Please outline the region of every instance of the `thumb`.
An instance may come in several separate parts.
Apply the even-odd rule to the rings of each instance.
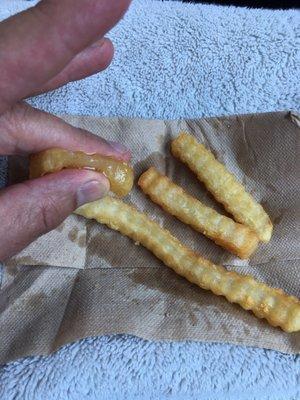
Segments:
[[[99,199],[105,196],[109,189],[109,182],[104,175],[92,171],[84,170],[65,170],[44,177],[29,181],[9,187],[0,191],[0,260],[4,260],[18,252],[38,237],[57,227],[64,219],[78,207],[83,204]]]

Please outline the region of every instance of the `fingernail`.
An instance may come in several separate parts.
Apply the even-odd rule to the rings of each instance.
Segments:
[[[106,45],[107,40],[104,38],[99,39],[101,40],[97,40],[97,42],[93,43],[89,48],[93,49],[93,48],[97,47],[99,48]]]
[[[112,141],[108,141],[109,145],[113,148],[113,150],[123,155],[129,152],[128,148],[121,144],[122,143]]]
[[[81,206],[82,205],[102,198],[108,193],[109,189],[109,184],[107,180],[108,179],[103,179],[103,181],[92,180],[85,183],[77,190],[77,207]]]
[[[107,45],[110,41],[106,38],[101,38],[101,39],[97,41],[90,46],[90,48],[101,48]]]

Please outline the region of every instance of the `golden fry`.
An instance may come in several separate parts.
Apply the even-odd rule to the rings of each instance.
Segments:
[[[260,204],[255,201],[255,200],[226,168],[226,167],[217,160],[212,153],[201,144],[192,136],[182,132],[175,140],[173,140],[171,146],[172,154],[186,164],[197,176],[200,181],[204,183],[207,188],[219,202],[223,204],[227,211],[231,213],[237,221],[247,226],[257,234],[260,240],[267,243],[271,238],[273,227],[269,217]]]
[[[133,184],[133,169],[126,163],[107,156],[103,156],[99,154],[94,154],[90,155],[80,151],[72,151],[56,148],[52,148],[33,155],[30,158],[30,178],[36,178],[46,174],[59,171],[66,168],[82,168],[91,169],[104,174],[108,179],[110,183],[110,187],[112,192],[121,197],[126,195],[131,191]]]
[[[118,199],[107,197],[101,200],[87,204],[77,209],[76,213],[90,219],[94,219],[100,222],[140,243],[153,253],[170,268],[180,275],[204,289],[210,290],[215,294],[225,296],[227,300],[238,304],[247,310],[252,310],[257,317],[266,319],[272,326],[279,326],[287,332],[300,331],[300,302],[296,297],[285,294],[282,290],[269,287],[265,284],[257,281],[252,277],[239,274],[231,271],[227,271],[224,267],[216,265],[198,255],[184,245],[166,230],[162,228],[155,222],[142,213]]]
[[[198,200],[189,195],[180,187],[175,184],[168,178],[162,175],[154,168],[150,168],[141,175],[138,184],[142,189],[154,202],[158,204],[165,210],[176,217],[183,222],[191,226],[196,230],[213,240],[216,244],[220,245],[243,259],[250,257],[257,247],[258,243],[258,239],[255,233],[245,226],[236,222],[229,218],[220,214],[213,209],[206,206]]]

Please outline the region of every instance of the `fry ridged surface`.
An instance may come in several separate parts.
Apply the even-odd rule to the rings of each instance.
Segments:
[[[128,194],[132,188],[133,184],[133,169],[126,163],[115,159],[111,157],[105,156],[98,154],[89,154],[79,151],[73,151],[57,148],[52,148],[33,155],[30,158],[30,178],[36,178],[49,173],[57,172],[66,168],[82,168],[91,169],[104,174],[109,179],[111,191],[122,197]]]
[[[203,144],[198,143],[194,137],[185,133],[181,133],[176,139],[172,141],[171,148],[172,154],[186,164],[197,175],[198,179],[204,183],[207,188],[219,202],[223,204],[227,211],[231,213],[237,221],[247,226],[255,232],[261,241],[265,242],[269,242],[272,234],[273,227],[269,217],[260,204],[254,199],[228,170],[214,156]]]
[[[182,221],[213,240],[216,244],[220,245],[235,254],[241,258],[249,258],[258,246],[258,239],[255,233],[245,226],[236,222],[229,218],[220,214],[213,209],[205,205],[185,192],[182,188],[174,183],[167,177],[159,173],[156,169],[152,167],[142,174],[138,183],[142,189],[155,203],[159,204],[162,208]]]
[[[300,331],[300,301],[295,297],[286,295],[281,289],[272,288],[263,283],[256,281],[252,276],[245,276],[231,271],[227,271],[224,267],[216,265],[198,255],[184,245],[169,232],[150,219],[143,213],[115,198],[107,197],[101,200],[87,204],[77,209],[76,213],[90,219],[94,219],[127,236],[146,247],[170,268],[191,282],[218,295],[224,295],[229,302],[237,303],[247,310],[252,310],[257,317],[266,319],[272,326],[279,326],[287,332]]]

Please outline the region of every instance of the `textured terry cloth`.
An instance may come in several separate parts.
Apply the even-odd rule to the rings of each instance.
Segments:
[[[174,118],[271,111],[287,109],[299,109],[299,72],[297,65],[299,42],[299,13],[295,11],[252,10],[204,5],[193,5],[171,2],[136,0],[125,18],[110,35],[117,48],[116,57],[110,69],[106,72],[32,100],[35,106],[57,113],[155,118]],[[132,337],[121,335],[88,339],[66,346],[50,357],[32,357],[8,364],[0,369],[0,398],[4,400],[17,399],[111,399],[183,399],[212,400],[216,399],[247,400],[295,400],[300,398],[300,357],[278,353],[274,351],[220,344],[194,343],[190,342],[172,343],[151,342]],[[0,0],[0,15],[1,19],[33,3],[19,0]],[[4,163],[0,175],[5,175]]]

